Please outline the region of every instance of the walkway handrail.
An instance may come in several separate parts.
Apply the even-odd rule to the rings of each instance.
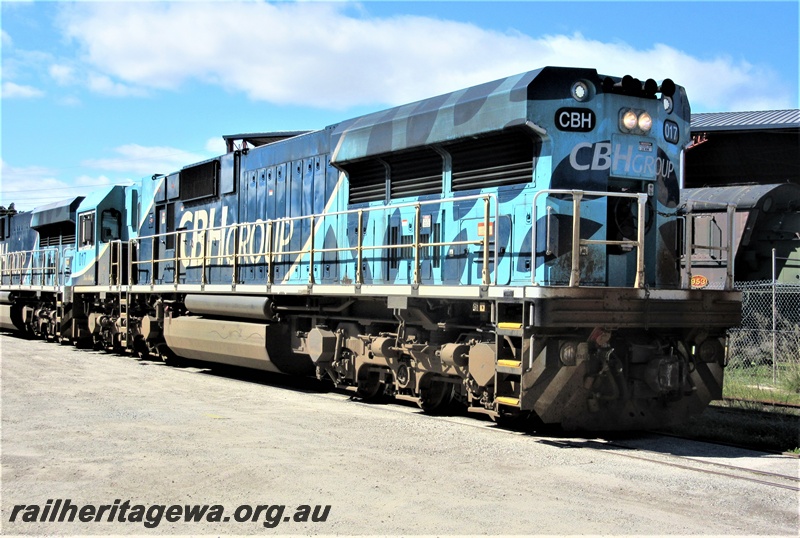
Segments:
[[[272,285],[274,260],[276,256],[297,255],[295,265],[303,263],[303,257],[308,256],[309,269],[309,284],[314,284],[313,269],[316,254],[323,253],[355,252],[356,266],[355,282],[360,285],[364,283],[362,267],[365,251],[405,249],[410,247],[413,251],[413,274],[411,284],[421,284],[421,249],[431,247],[470,245],[480,245],[482,249],[481,284],[485,286],[492,284],[489,267],[492,261],[497,268],[499,257],[499,244],[495,241],[493,253],[490,253],[493,234],[492,219],[497,220],[499,212],[499,204],[496,194],[489,193],[461,197],[400,203],[377,207],[369,207],[301,216],[242,223],[191,230],[183,230],[139,237],[131,240],[131,253],[138,252],[138,245],[149,240],[152,245],[152,255],[150,260],[139,260],[138,256],[130,255],[130,279],[141,266],[150,266],[150,286],[154,285],[156,264],[166,262],[175,262],[174,282],[177,286],[179,266],[183,262],[195,262],[202,267],[201,284],[206,284],[206,269],[222,259],[232,259],[233,270],[232,285],[236,285],[238,269],[244,259],[264,256],[267,269],[267,283]],[[455,202],[467,202],[471,200],[483,200],[483,237],[478,239],[447,242],[441,241],[421,241],[421,211],[424,206]],[[402,208],[415,208],[415,220],[412,244],[363,245],[363,215],[373,212],[395,211]],[[316,231],[330,218],[346,218],[350,215],[356,215],[358,219],[357,242],[355,246],[324,248],[315,248]],[[274,232],[288,228],[294,229],[295,223],[302,225],[304,221],[308,222],[310,231],[301,248],[288,250],[275,247]],[[264,249],[255,252],[242,252],[242,236],[247,237],[260,226],[266,236]],[[179,246],[188,233],[196,233],[203,245],[201,256],[181,256]],[[233,251],[210,254],[209,243],[212,237],[227,238],[230,231],[233,238]],[[156,241],[166,242],[168,237],[175,237],[175,254],[169,257],[156,257]],[[497,270],[493,281],[497,283]]]
[[[4,285],[51,286],[57,288],[63,284],[62,279],[63,275],[60,271],[60,256],[58,247],[43,247],[43,248],[21,251],[8,252],[0,255],[0,282]],[[48,277],[52,278],[52,282],[45,282]],[[27,278],[31,279],[29,283],[22,282]]]
[[[735,218],[736,204],[730,203],[687,200],[685,212],[683,216],[685,221],[684,232],[684,240],[683,265],[681,273],[681,282],[683,289],[691,288],[692,272],[692,254],[695,249],[723,252],[727,253],[725,290],[732,290],[734,286],[734,252],[733,242],[735,234]],[[704,213],[692,213],[696,204],[701,204],[705,207],[712,206],[726,209],[727,231],[727,237],[724,246],[705,245],[694,243],[693,237],[694,223],[695,219],[708,216]]]

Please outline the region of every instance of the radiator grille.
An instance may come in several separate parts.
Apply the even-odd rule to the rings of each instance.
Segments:
[[[185,201],[214,196],[216,192],[217,179],[219,174],[219,163],[216,159],[190,167],[184,169],[180,171],[180,199]]]

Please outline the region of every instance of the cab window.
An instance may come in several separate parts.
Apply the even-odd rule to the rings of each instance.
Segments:
[[[95,212],[90,212],[88,213],[79,214],[79,236],[78,244],[79,248],[87,248],[93,246],[95,242],[94,233],[94,226]]]
[[[120,239],[121,217],[120,211],[113,209],[107,209],[102,212],[101,217],[101,236],[100,240],[103,242],[108,242]]]

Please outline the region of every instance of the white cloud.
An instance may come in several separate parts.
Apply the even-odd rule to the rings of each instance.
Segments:
[[[4,160],[0,160],[2,181],[0,185],[0,205],[5,206],[14,203],[17,210],[29,210],[42,205],[81,194],[84,188],[73,190],[70,185],[58,179],[55,171],[47,167],[37,166],[18,167],[10,165]]]
[[[49,67],[48,71],[50,75],[58,84],[63,85],[73,83],[75,79],[75,70],[70,66],[59,64],[54,64]]]
[[[47,66],[53,62],[53,56],[46,52],[14,48],[9,52],[3,51],[2,72],[2,77],[4,81],[18,80],[22,78],[38,77],[41,73],[46,73]]]
[[[416,16],[399,16],[381,19],[349,14],[359,7],[343,3],[178,3],[76,3],[64,9],[62,23],[66,35],[78,42],[91,69],[99,73],[90,85],[94,90],[112,94],[124,94],[145,89],[175,89],[192,80],[219,85],[252,98],[276,103],[333,108],[372,104],[399,104],[548,65],[595,67],[604,74],[661,79],[668,77],[686,86],[695,105],[716,110],[759,107],[778,108],[792,106],[789,89],[765,69],[726,57],[698,58],[670,46],[658,44],[647,50],[637,50],[623,43],[598,42],[576,34],[533,37],[512,31],[503,33],[481,29],[477,25]]]
[[[2,98],[6,99],[21,98],[37,98],[44,95],[43,91],[31,86],[21,85],[11,82],[2,82]]]
[[[208,139],[205,145],[205,150],[213,155],[221,155],[226,153],[227,149],[226,144],[224,140],[221,136],[217,136]]]
[[[55,172],[51,169],[40,166],[16,167],[9,164],[4,160],[0,160],[2,168],[2,192],[25,192],[30,186],[32,182],[44,182],[46,187],[50,187],[54,186],[60,187],[67,186],[55,179]]]
[[[143,90],[136,88],[114,81],[108,76],[94,73],[88,75],[87,83],[90,90],[100,94],[119,97],[132,96],[140,96],[146,94]]]
[[[61,97],[57,99],[58,104],[69,107],[76,107],[82,105],[82,101],[77,97],[73,95],[66,95],[68,96]]]
[[[118,182],[113,181],[105,175],[96,176],[82,175],[77,177],[74,181],[76,186],[85,187],[100,187],[108,185],[117,184]]]
[[[168,173],[178,170],[182,167],[205,159],[205,156],[170,147],[158,146],[143,146],[136,144],[127,144],[115,148],[116,157],[84,160],[81,165],[88,167],[109,172],[122,172],[138,178],[158,173]]]
[[[0,44],[4,47],[11,47],[13,43],[13,41],[9,34],[4,30],[0,30]]]
[[[64,175],[64,171],[42,166],[14,166],[1,159],[2,167],[0,174],[0,205],[6,206],[13,202],[18,210],[29,210],[52,202],[86,194],[101,186],[125,184],[133,184],[143,177],[148,177],[156,173],[168,173],[176,171],[187,165],[207,159],[209,155],[190,152],[171,147],[157,146],[148,147],[135,144],[127,144],[115,148],[113,157],[84,160],[80,166],[98,170],[98,174],[83,174],[71,177],[66,181],[59,178]],[[214,147],[209,139],[208,151],[216,155],[225,152],[213,151]]]

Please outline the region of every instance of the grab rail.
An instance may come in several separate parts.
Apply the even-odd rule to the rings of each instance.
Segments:
[[[536,252],[537,230],[537,201],[541,195],[562,195],[571,196],[573,202],[572,221],[571,264],[569,287],[578,287],[580,283],[580,246],[601,244],[599,245],[631,246],[637,248],[635,288],[643,288],[645,283],[644,266],[645,210],[648,195],[644,193],[624,193],[559,189],[549,189],[537,192],[533,199],[532,238],[532,255],[535,260]],[[610,197],[636,199],[638,204],[637,227],[637,240],[600,240],[580,239],[580,233],[581,211],[580,206],[582,200],[585,196],[600,197]],[[533,264],[531,279],[532,285],[538,285],[536,278],[535,264]]]

